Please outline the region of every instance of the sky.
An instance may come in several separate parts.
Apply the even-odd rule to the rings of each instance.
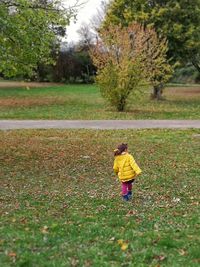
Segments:
[[[83,4],[78,10],[76,23],[73,22],[73,20],[71,21],[70,26],[67,27],[67,42],[76,42],[79,40],[79,36],[77,32],[77,31],[81,26],[84,23],[88,24],[89,22],[90,24],[90,19],[97,13],[97,9],[100,8],[102,0],[79,0],[80,3],[84,3]],[[71,6],[77,1],[75,0],[62,0],[67,3],[65,4]],[[109,2],[109,0],[106,0],[106,2]]]

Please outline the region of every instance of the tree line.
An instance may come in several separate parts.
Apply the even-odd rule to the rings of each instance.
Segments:
[[[154,88],[152,98],[160,99],[162,95],[162,90],[176,68],[192,65],[200,74],[200,0],[113,0],[107,5],[103,4],[103,14],[99,12],[94,25],[96,33],[94,39],[90,30],[86,26],[79,29],[82,39],[80,43],[61,49],[62,38],[66,33],[66,27],[75,16],[78,8],[78,0],[75,6],[66,8],[61,0],[0,0],[0,75],[4,77],[19,77],[35,79],[42,81],[85,82],[92,82],[94,76],[101,89],[102,94],[112,104],[118,99],[119,103],[115,105],[118,110],[123,110],[126,105],[126,99],[136,88],[140,87],[140,82],[148,82]]]

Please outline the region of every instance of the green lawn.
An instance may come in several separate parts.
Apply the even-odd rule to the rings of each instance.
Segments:
[[[93,85],[61,85],[63,86],[58,86],[39,88],[0,88],[0,119],[90,119],[172,119],[199,119],[200,93],[200,86],[179,86],[166,88],[165,93],[166,100],[158,102],[149,100],[150,91],[146,89],[142,96],[133,96],[130,98],[126,112],[117,112],[112,108],[103,100],[97,87]]]
[[[1,166],[0,170],[1,194],[0,259],[2,267],[14,266],[23,267],[69,267],[73,266],[96,267],[146,266],[156,267],[160,266],[187,267],[200,266],[200,217],[199,206],[200,170],[199,166],[200,134],[199,130],[147,130],[105,131],[83,130],[19,130],[17,131],[0,131],[0,154]],[[128,142],[130,150],[133,154],[143,172],[134,187],[134,199],[128,203],[121,200],[120,191],[120,185],[112,173],[113,151],[116,145],[122,141]]]

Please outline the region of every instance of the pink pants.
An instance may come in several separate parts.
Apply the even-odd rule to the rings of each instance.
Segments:
[[[134,179],[131,180],[126,182],[122,182],[121,187],[122,191],[122,195],[127,195],[128,193],[128,191],[132,191],[132,184],[134,181]]]

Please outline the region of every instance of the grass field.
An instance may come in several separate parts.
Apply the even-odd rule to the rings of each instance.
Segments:
[[[133,96],[130,98],[126,112],[117,112],[112,108],[108,106],[102,98],[98,89],[98,88],[93,85],[67,85],[57,86],[55,85],[51,87],[35,88],[20,87],[22,88],[8,88],[0,87],[0,119],[90,119],[172,119],[199,119],[200,93],[200,86],[171,86],[166,88],[165,93],[166,100],[158,102],[149,99],[150,94],[150,90],[145,90],[142,96]]]
[[[156,267],[160,266],[187,267],[200,266],[200,217],[199,206],[200,170],[199,166],[200,134],[199,130],[136,130],[116,131],[62,130],[20,130],[18,131],[0,131],[0,154],[1,166],[0,170],[1,184],[1,216],[0,261],[2,267],[9,267],[13,266],[22,267],[69,267],[73,266],[96,267],[146,266]],[[120,185],[112,173],[113,156],[112,152],[116,145],[123,141],[129,143],[129,147],[143,172],[134,186],[134,198],[129,202],[122,202],[120,194]]]

